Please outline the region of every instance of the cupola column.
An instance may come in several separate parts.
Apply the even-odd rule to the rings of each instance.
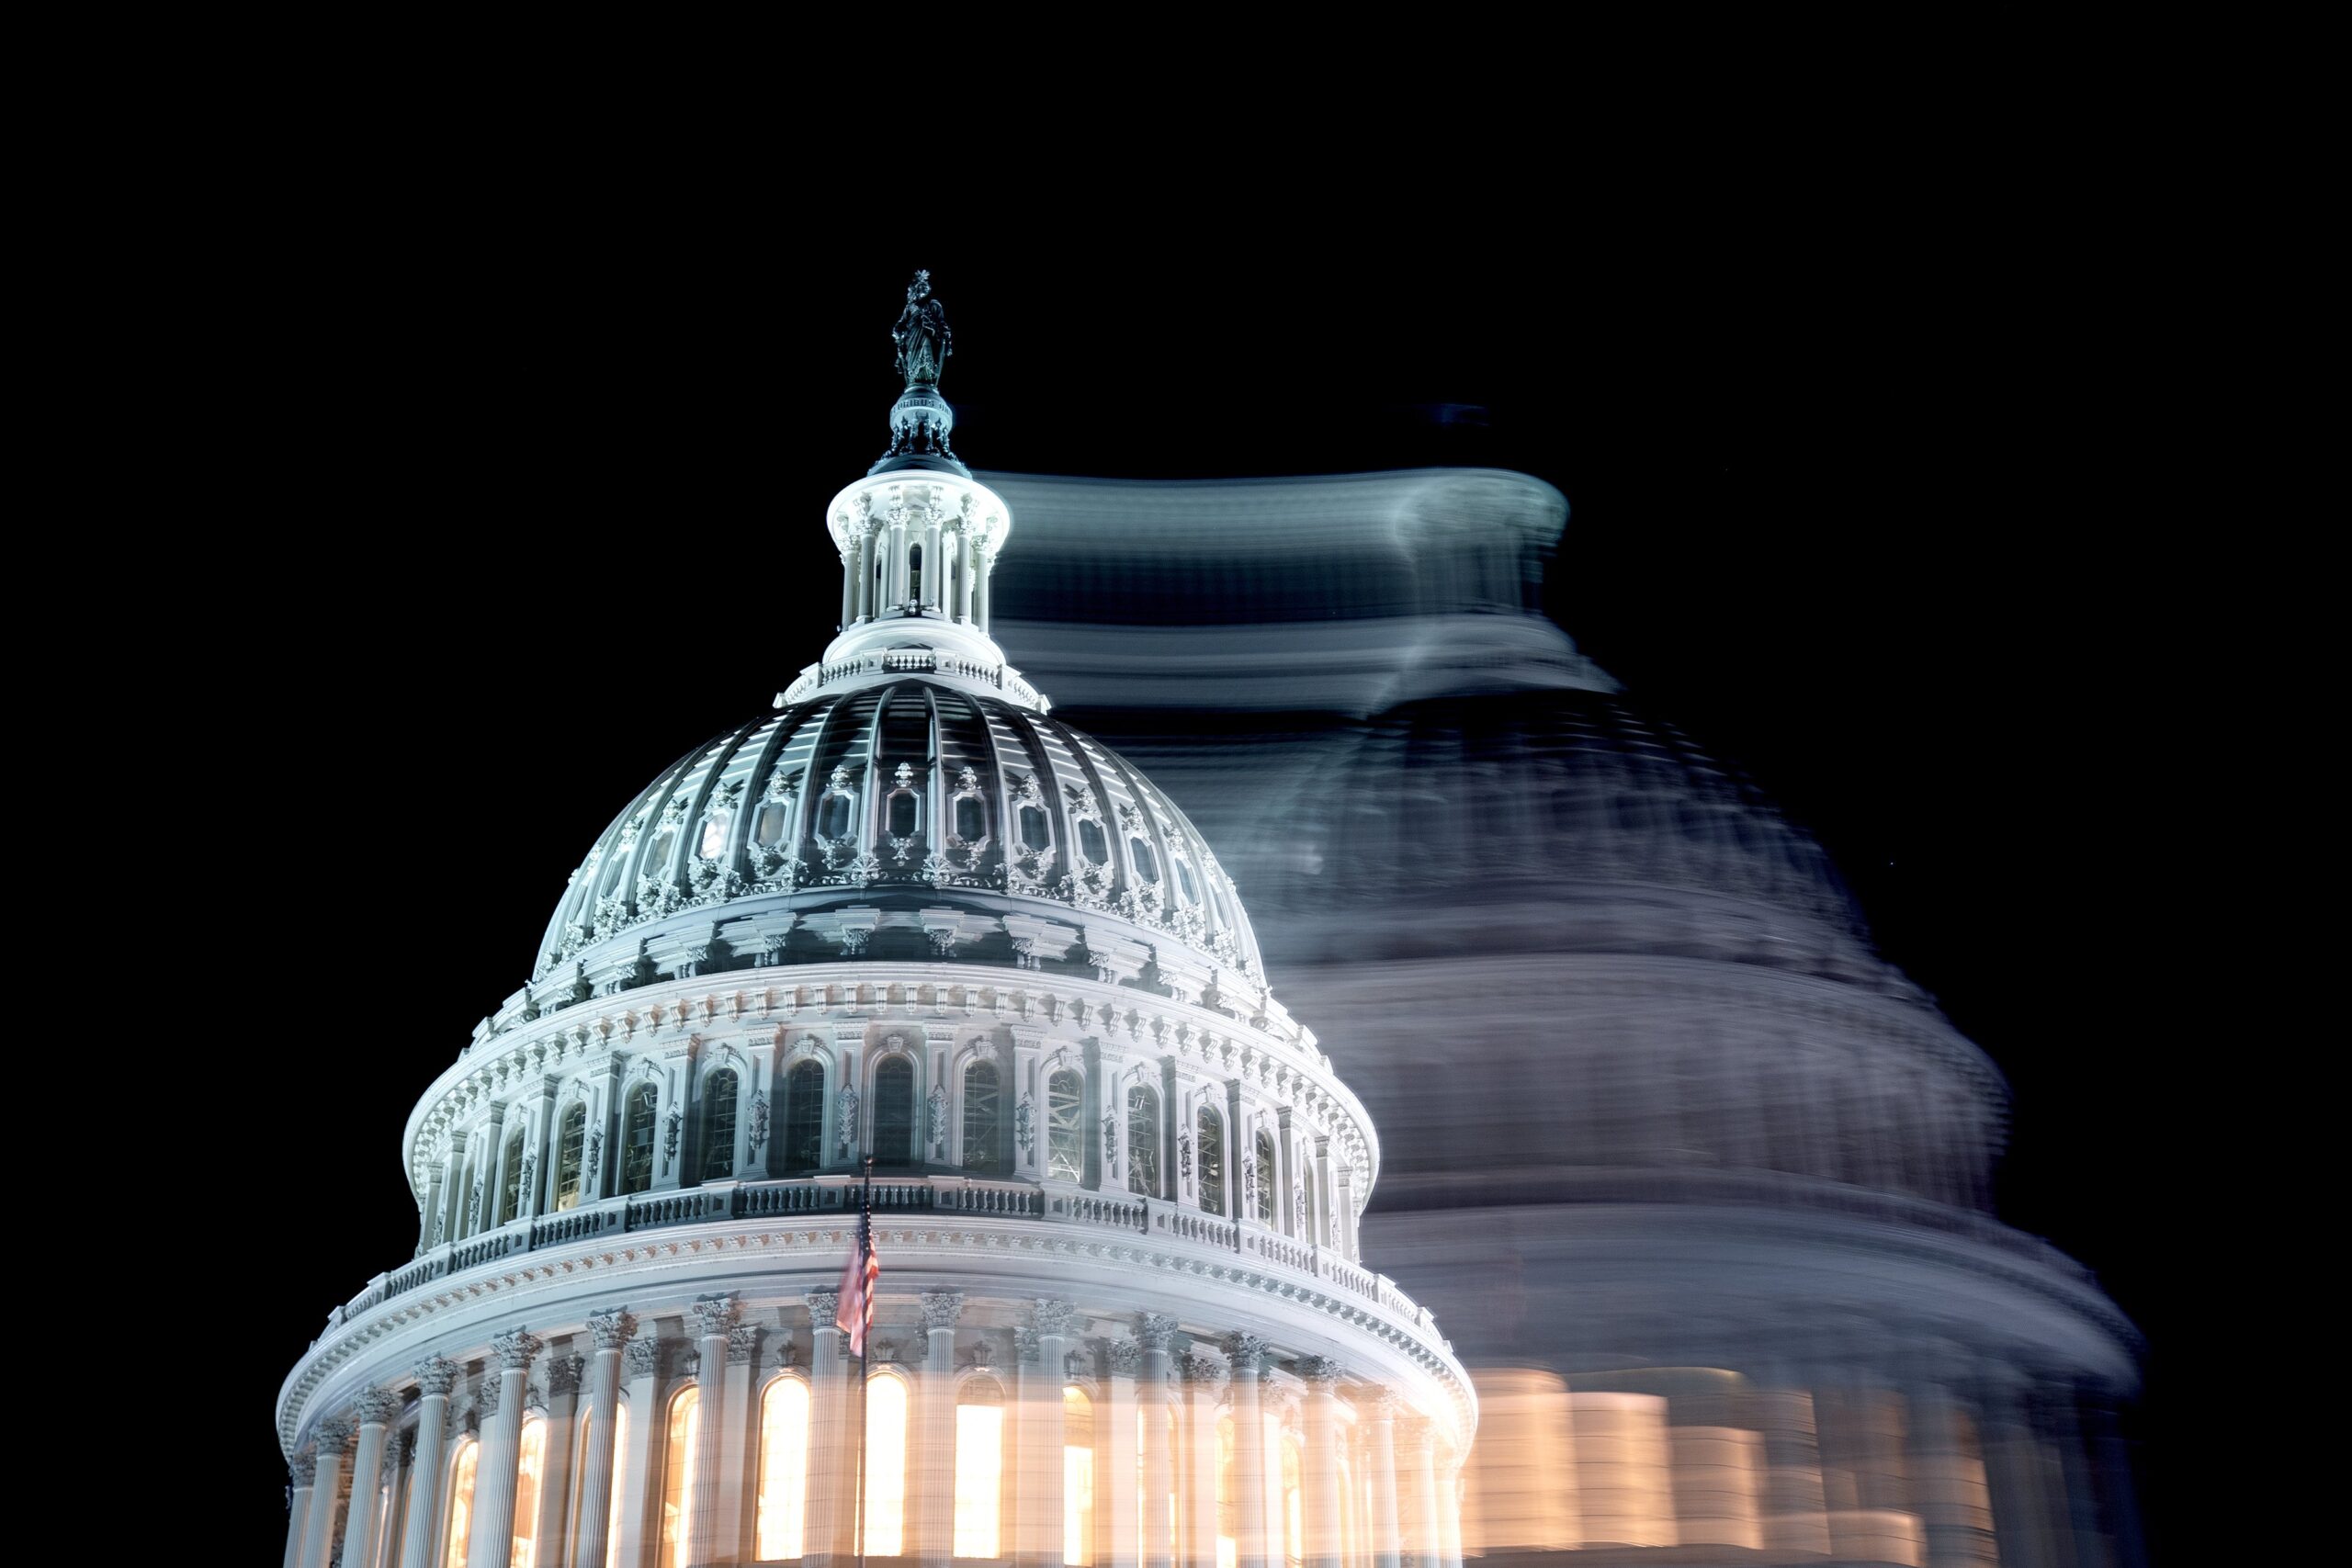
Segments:
[[[646,1561],[648,1516],[658,1516],[660,1506],[652,1468],[657,1440],[666,1436],[667,1416],[655,1403],[661,1382],[662,1344],[656,1337],[642,1336],[629,1340],[623,1351],[624,1378],[628,1387],[630,1411],[626,1451],[616,1461],[616,1484],[623,1489],[617,1511],[619,1533],[615,1561],[625,1568],[637,1568]]]
[[[836,1324],[839,1303],[837,1291],[817,1290],[805,1293],[813,1333],[810,1371],[811,1421],[805,1512],[804,1562],[810,1568],[826,1568],[842,1549],[846,1491],[851,1470],[845,1455],[846,1365],[842,1351],[842,1334]]]
[[[1307,1386],[1305,1418],[1306,1452],[1303,1483],[1304,1548],[1307,1568],[1341,1568],[1342,1549],[1341,1511],[1343,1504],[1339,1467],[1336,1382],[1342,1373],[1338,1362],[1318,1356],[1303,1361],[1298,1369]]]
[[[589,1416],[579,1459],[578,1514],[571,1559],[571,1568],[605,1568],[614,1468],[622,1350],[636,1325],[624,1309],[611,1308],[591,1314],[588,1324],[594,1346],[584,1374]]]
[[[1268,1341],[1256,1335],[1241,1331],[1228,1337],[1227,1349],[1232,1380],[1230,1399],[1234,1427],[1234,1489],[1237,1506],[1237,1568],[1267,1568],[1267,1445],[1260,1396],[1260,1374]]]
[[[368,1565],[373,1563],[377,1533],[381,1522],[379,1499],[388,1423],[399,1413],[400,1401],[387,1390],[371,1389],[360,1394],[355,1404],[357,1430],[353,1457],[351,1495],[340,1560],[346,1564]]]
[[[402,1568],[436,1568],[434,1557],[445,1475],[448,1396],[460,1371],[458,1364],[437,1355],[421,1361],[413,1370],[420,1387],[419,1416],[401,1561]]]
[[[1220,1519],[1217,1503],[1217,1481],[1221,1461],[1218,1435],[1217,1385],[1224,1373],[1223,1366],[1197,1348],[1188,1351],[1180,1363],[1184,1378],[1187,1399],[1186,1434],[1190,1458],[1183,1502],[1186,1533],[1182,1554],[1186,1568],[1217,1568]]]
[[[1369,1415],[1369,1452],[1372,1507],[1373,1561],[1375,1568],[1400,1568],[1400,1536],[1398,1479],[1394,1435],[1396,1398],[1385,1389],[1374,1389],[1358,1410]]]
[[[295,1455],[288,1464],[291,1486],[287,1540],[283,1558],[283,1568],[300,1568],[317,1458],[315,1450],[307,1449]]]
[[[1174,1488],[1170,1434],[1173,1392],[1170,1386],[1170,1344],[1177,1321],[1162,1314],[1146,1314],[1139,1325],[1136,1337],[1142,1348],[1142,1372],[1138,1390],[1143,1427],[1142,1466],[1144,1496],[1140,1535],[1141,1568],[1174,1568],[1173,1534],[1168,1501]]]
[[[1407,1450],[1413,1495],[1413,1523],[1408,1558],[1420,1568],[1440,1568],[1442,1553],[1434,1456],[1434,1436],[1430,1421],[1415,1416],[1409,1423]]]
[[[572,1476],[580,1456],[575,1451],[579,1397],[585,1362],[579,1354],[550,1358],[546,1371],[547,1420],[533,1535],[537,1562],[553,1566],[563,1562],[564,1535],[573,1492]]]
[[[1064,1556],[1065,1494],[1065,1431],[1063,1391],[1067,1379],[1066,1352],[1073,1309],[1069,1302],[1039,1298],[1033,1303],[1031,1325],[1036,1345],[1035,1364],[1023,1368],[1023,1404],[1019,1438],[1025,1484],[1022,1490],[1023,1530],[1031,1568],[1060,1568]]]
[[[498,1408],[481,1430],[468,1568],[509,1568],[514,1532],[521,1429],[526,1413],[528,1370],[542,1343],[526,1330],[517,1327],[494,1336],[491,1344],[499,1365]]]
[[[937,1292],[922,1294],[921,1303],[925,1320],[927,1345],[919,1390],[921,1418],[915,1429],[916,1468],[914,1497],[917,1520],[914,1553],[927,1568],[947,1568],[954,1557],[956,1395],[955,1391],[955,1337],[965,1298],[960,1292]]]
[[[317,1457],[312,1493],[304,1531],[300,1568],[328,1568],[336,1505],[352,1434],[350,1427],[339,1418],[322,1425],[314,1439]]]
[[[702,1295],[693,1303],[689,1313],[698,1336],[698,1406],[696,1411],[692,1506],[686,1562],[707,1563],[731,1554],[733,1531],[725,1529],[720,1503],[725,1429],[733,1414],[726,1408],[726,1390],[729,1329],[735,1326],[739,1314],[737,1298],[731,1292]]]

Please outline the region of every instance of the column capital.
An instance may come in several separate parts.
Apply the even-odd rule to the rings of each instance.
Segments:
[[[755,1324],[737,1323],[728,1330],[727,1364],[731,1365],[748,1364],[755,1359],[760,1329]]]
[[[732,1292],[715,1292],[698,1296],[688,1309],[695,1322],[698,1338],[723,1336],[736,1324],[740,1312],[737,1295]]]
[[[1376,1385],[1361,1393],[1357,1397],[1357,1401],[1370,1417],[1378,1422],[1392,1423],[1402,1406],[1402,1402],[1396,1393],[1387,1387]]]
[[[1172,1315],[1157,1313],[1147,1313],[1142,1317],[1136,1330],[1137,1340],[1148,1350],[1167,1351],[1179,1323]]]
[[[321,1459],[339,1458],[351,1447],[355,1435],[354,1427],[348,1416],[337,1416],[322,1422],[314,1431],[314,1443]]]
[[[612,1307],[590,1314],[587,1325],[597,1350],[618,1350],[626,1345],[635,1330],[635,1321],[624,1307]]]
[[[1108,1348],[1111,1369],[1114,1376],[1132,1379],[1140,1372],[1143,1348],[1133,1340],[1115,1339],[1109,1341]]]
[[[574,1354],[550,1358],[547,1375],[547,1394],[550,1397],[577,1393],[585,1364],[585,1357]]]
[[[1189,1383],[1213,1390],[1224,1383],[1228,1374],[1225,1363],[1209,1354],[1196,1348],[1181,1358],[1179,1364],[1182,1377]]]
[[[650,1337],[641,1337],[629,1341],[623,1351],[627,1372],[631,1381],[650,1377],[658,1373],[661,1356],[661,1341]]]
[[[839,1292],[831,1289],[819,1289],[807,1292],[805,1297],[814,1327],[820,1331],[835,1328],[839,1305]]]
[[[313,1486],[318,1455],[314,1449],[306,1448],[300,1450],[288,1461],[290,1483],[297,1489]]]
[[[920,1298],[927,1329],[931,1332],[952,1331],[956,1325],[965,1303],[965,1296],[960,1291],[925,1292]]]
[[[1310,1385],[1320,1391],[1328,1392],[1345,1375],[1340,1362],[1331,1358],[1314,1356],[1302,1359],[1296,1365],[1297,1374]]]
[[[371,1388],[361,1393],[354,1401],[353,1411],[359,1425],[386,1425],[399,1414],[402,1403],[399,1395],[388,1389]]]
[[[1034,1329],[1026,1327],[1017,1327],[1014,1331],[1016,1357],[1019,1363],[1025,1366],[1037,1364],[1039,1357],[1039,1337]]]
[[[542,1341],[525,1329],[517,1327],[494,1335],[492,1343],[492,1349],[503,1371],[526,1371],[531,1361],[544,1347]]]
[[[1044,1298],[1033,1299],[1031,1313],[1031,1326],[1041,1337],[1063,1337],[1069,1334],[1075,1307],[1070,1302]]]
[[[1253,1379],[1260,1374],[1266,1351],[1270,1348],[1270,1341],[1263,1337],[1245,1330],[1227,1336],[1225,1347],[1234,1372],[1238,1376],[1245,1371]]]
[[[416,1364],[413,1371],[424,1396],[447,1397],[463,1370],[458,1362],[436,1354],[426,1358]]]

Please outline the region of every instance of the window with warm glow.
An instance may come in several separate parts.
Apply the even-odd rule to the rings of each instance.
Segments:
[[[1296,1442],[1286,1435],[1279,1438],[1281,1474],[1281,1513],[1284,1536],[1284,1556],[1289,1568],[1304,1568],[1305,1555],[1301,1454]]]
[[[702,1174],[703,1180],[723,1179],[734,1174],[736,1123],[739,1082],[734,1070],[721,1069],[712,1074],[705,1083]]]
[[[547,1435],[547,1421],[535,1416],[523,1424],[519,1442],[513,1533],[510,1547],[509,1568],[537,1568],[537,1533]]]
[[[452,1466],[448,1507],[446,1517],[444,1568],[467,1568],[479,1450],[479,1443],[469,1437],[460,1445]]]
[[[1063,1562],[1075,1568],[1086,1568],[1093,1562],[1093,1452],[1091,1401],[1076,1386],[1064,1387],[1064,1491],[1065,1518]]]
[[[1001,1555],[1001,1513],[1003,1447],[1003,1409],[1001,1396],[992,1384],[976,1379],[963,1393],[957,1404],[954,1482],[954,1555],[960,1558],[995,1559]]]
[[[1218,1568],[1238,1568],[1238,1511],[1234,1472],[1235,1447],[1234,1424],[1230,1416],[1219,1416],[1216,1425],[1218,1455],[1216,1485],[1217,1536],[1216,1551]]]
[[[901,1554],[903,1540],[908,1388],[902,1378],[886,1374],[871,1379],[866,1391],[865,1492],[862,1538],[864,1551],[870,1557],[894,1557]]]
[[[802,1557],[809,1413],[809,1387],[796,1377],[780,1377],[771,1382],[762,1401],[756,1519],[756,1553],[763,1561]]]
[[[585,1470],[584,1458],[593,1414],[592,1409],[582,1408],[578,1416],[573,1438],[572,1458],[569,1476],[569,1492],[565,1512],[564,1539],[568,1541],[576,1540],[580,1527],[581,1507]]]
[[[686,1568],[690,1508],[693,1502],[693,1469],[698,1414],[698,1390],[691,1387],[681,1391],[672,1402],[667,1436],[663,1450],[663,1474],[658,1561],[659,1568]]]

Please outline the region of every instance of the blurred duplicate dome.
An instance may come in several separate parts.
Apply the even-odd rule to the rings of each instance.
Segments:
[[[1271,984],[1306,1017],[1383,1131],[1383,1179],[1364,1235],[1512,1409],[1549,1389],[1570,1493],[1586,1468],[1587,1506],[1492,1502],[1487,1550],[1717,1544],[1818,1561],[1992,1562],[2003,1467],[2018,1468],[2006,1502],[2022,1562],[2059,1531],[2130,1562],[2137,1536],[2126,1472],[2094,1434],[2137,1382],[2138,1336],[2076,1263],[1989,1213],[2008,1092],[1994,1065],[1871,947],[1860,913],[1824,853],[1751,783],[1624,694],[1540,612],[1542,570],[1567,520],[1560,493],[1526,475],[1473,470],[1170,484],[989,476],[1040,544],[1000,574],[1000,614],[1059,712],[1129,756],[1183,805],[1249,902]],[[1931,1421],[1928,1386],[1965,1391],[1958,1424]],[[1735,1455],[1678,1463],[1683,1440]],[[1602,1498],[1648,1497],[1608,1517]]]

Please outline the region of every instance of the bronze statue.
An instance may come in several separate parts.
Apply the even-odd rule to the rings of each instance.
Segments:
[[[896,348],[896,361],[909,389],[920,386],[935,387],[944,362],[951,351],[951,335],[941,302],[932,295],[928,269],[921,269],[908,288],[905,306],[892,333]]]

